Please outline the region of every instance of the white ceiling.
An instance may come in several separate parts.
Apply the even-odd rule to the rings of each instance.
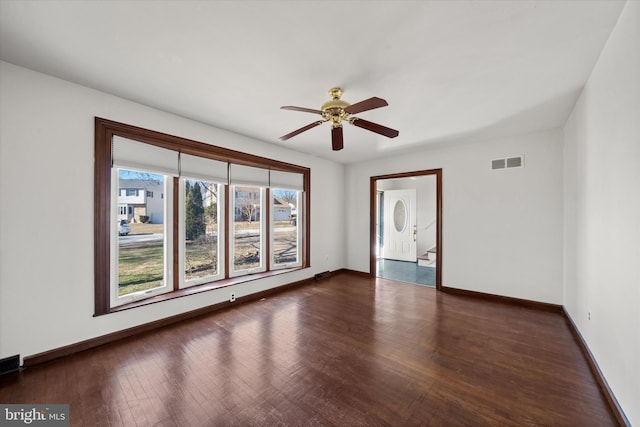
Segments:
[[[0,0],[0,59],[221,128],[346,164],[418,149],[427,145],[477,140],[558,127],[564,123],[625,3],[617,0],[518,1],[112,1]],[[356,115],[401,131],[398,138],[390,139],[347,124],[344,130],[345,150],[332,152],[328,122],[282,143],[278,137],[319,119],[313,114],[279,109],[283,104],[318,109],[329,97],[327,91],[335,85],[344,88],[344,99],[352,103],[374,96],[386,99],[390,106]]]

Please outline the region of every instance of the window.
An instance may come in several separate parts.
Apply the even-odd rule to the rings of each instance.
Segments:
[[[170,291],[170,282],[172,266],[168,260],[170,256],[169,251],[171,247],[171,234],[166,232],[167,222],[158,224],[146,224],[142,220],[144,216],[152,215],[157,218],[164,218],[170,222],[171,216],[165,203],[158,205],[147,205],[140,210],[146,215],[139,215],[136,224],[131,225],[130,231],[125,236],[117,230],[118,239],[112,239],[113,263],[114,261],[111,289],[111,307],[117,306]],[[120,168],[116,167],[112,176],[113,182],[113,188],[117,188],[117,194],[122,194],[121,187],[126,187],[130,181],[144,182],[150,186],[157,186],[166,187],[172,184],[171,178],[165,175],[139,170]],[[120,207],[113,222],[119,226],[123,209]]]
[[[278,189],[273,189],[273,194],[271,206],[272,211],[271,216],[272,226],[271,241],[271,264],[273,269],[291,267],[300,265],[300,236],[301,226],[297,219],[297,207],[299,203],[300,196],[300,192],[292,190]]]
[[[264,197],[265,189],[260,187],[233,187],[232,209],[234,213],[233,222],[233,229],[229,240],[230,244],[229,254],[231,258],[232,276],[236,276],[240,274],[253,273],[265,270],[264,255],[264,227],[265,223],[261,217],[264,210]]]
[[[95,164],[95,316],[235,284],[247,280],[285,272],[290,268],[304,268],[309,266],[309,187],[310,169],[102,119],[96,117]]]
[[[294,267],[302,265],[302,227],[301,214],[304,201],[302,196],[304,188],[303,177],[299,174],[283,171],[272,170],[270,174],[270,183],[272,194],[270,199],[271,219],[271,242],[270,249],[271,265],[273,269]]]
[[[223,253],[220,249],[220,244],[224,239],[224,213],[224,186],[213,182],[190,179],[182,179],[180,192],[183,196],[181,204],[181,244],[181,287],[193,286],[223,278]]]

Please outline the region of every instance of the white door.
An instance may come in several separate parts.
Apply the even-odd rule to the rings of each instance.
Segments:
[[[384,191],[384,243],[383,258],[415,262],[417,261],[416,237],[416,189],[406,189],[404,190],[390,190]]]

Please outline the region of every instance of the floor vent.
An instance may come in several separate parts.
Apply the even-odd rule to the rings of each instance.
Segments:
[[[319,280],[327,278],[331,276],[331,272],[329,271],[324,271],[326,272],[322,272],[315,275],[314,278],[315,280]]]
[[[500,159],[495,159],[491,161],[491,169],[494,170],[509,168],[519,168],[524,167],[524,156],[513,157]]]
[[[16,355],[12,356],[6,358],[0,359],[0,376],[14,372],[19,371],[20,355]]]

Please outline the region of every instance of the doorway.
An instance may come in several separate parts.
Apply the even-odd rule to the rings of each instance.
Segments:
[[[370,185],[371,196],[370,233],[370,274],[375,277],[380,277],[431,286],[441,290],[442,264],[442,169],[434,169],[371,177]]]

